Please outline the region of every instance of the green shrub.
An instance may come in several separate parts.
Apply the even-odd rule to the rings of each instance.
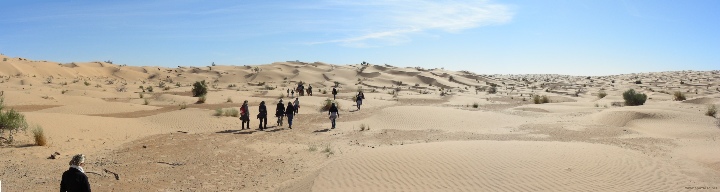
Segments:
[[[46,146],[47,144],[47,140],[44,134],[43,128],[42,127],[38,125],[32,131],[35,143],[38,146]]]
[[[637,80],[636,79],[635,84],[641,84],[643,83],[639,80]]]
[[[12,109],[4,111],[4,98],[0,96],[0,136],[3,136],[5,132],[8,132],[8,135],[6,139],[8,144],[14,142],[14,135],[19,131],[27,131],[28,125],[25,119],[24,115]]]
[[[709,105],[707,110],[705,114],[708,116],[715,117],[715,116],[717,113],[717,109],[715,105]]]
[[[677,101],[682,101],[686,100],[686,98],[684,94],[685,93],[683,93],[679,91],[675,91],[673,95],[674,96],[674,100]]]
[[[205,81],[205,80],[201,81],[196,81],[193,85],[192,91],[193,95],[193,97],[199,97],[203,96],[207,94],[207,85]]]
[[[472,106],[474,107],[472,108],[478,108],[479,106],[480,105],[476,102],[475,103],[474,102]]]
[[[628,106],[636,106],[643,105],[645,102],[647,98],[647,95],[642,93],[636,93],[634,89],[629,89],[623,93],[623,98],[625,101],[625,105]]]
[[[598,98],[601,99],[607,96],[607,93],[603,92],[605,91],[600,91],[598,94]]]
[[[218,108],[214,111],[216,112],[212,115],[217,116],[222,116],[223,114],[223,110],[222,108]]]
[[[84,84],[85,86],[89,86],[91,84],[89,82],[85,81]]]

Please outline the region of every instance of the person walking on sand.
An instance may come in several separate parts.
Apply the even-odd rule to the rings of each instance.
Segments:
[[[313,94],[312,89],[312,85],[308,85],[308,90],[307,91],[309,96],[312,96],[312,92]]]
[[[250,129],[250,120],[249,115],[250,117],[249,111],[248,102],[249,101],[245,100],[242,105],[240,111],[241,111],[241,115],[240,117],[242,126],[241,130],[248,129]],[[245,126],[247,123],[247,128],[245,128]]]
[[[83,170],[82,166],[84,166],[85,156],[81,154],[76,154],[78,155],[73,156],[69,163],[70,167],[68,170],[63,173],[60,186],[60,192],[90,192],[91,190],[89,182],[84,170]]]
[[[358,95],[356,97],[357,106],[357,110],[360,110],[362,104],[363,98],[364,100],[364,95],[362,91],[359,91]]]
[[[332,125],[331,129],[335,129],[336,125],[336,119],[339,118],[339,112],[337,108],[335,103],[332,103],[330,108],[328,112],[330,120]]]
[[[261,101],[259,108],[259,111],[258,118],[260,122],[259,126],[259,130],[261,130],[261,131],[267,128],[267,110],[265,105],[265,101]]]
[[[292,123],[294,115],[294,111],[295,111],[293,104],[290,102],[288,102],[287,107],[285,111],[287,118],[288,124],[288,128],[291,129],[292,129]]]
[[[294,99],[295,90],[291,90],[291,95]]]
[[[334,101],[336,98],[337,93],[338,93],[335,87],[334,86],[332,91],[333,99]]]
[[[283,118],[285,115],[285,107],[282,99],[280,99],[276,107],[276,111],[275,116],[276,116],[278,120],[277,121],[277,126],[282,126],[283,122]]]
[[[300,107],[299,102],[299,98],[296,98],[293,104],[294,104],[294,109],[295,109],[294,113],[297,114],[299,113],[299,109]]]
[[[285,91],[287,91],[287,96],[290,96],[290,89],[289,88]]]

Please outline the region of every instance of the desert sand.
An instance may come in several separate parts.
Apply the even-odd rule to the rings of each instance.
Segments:
[[[21,111],[31,126],[42,126],[49,145],[36,146],[29,130],[16,135],[16,142],[0,146],[0,179],[3,191],[55,191],[72,155],[81,153],[87,156],[85,169],[94,191],[690,191],[720,191],[720,125],[717,118],[704,115],[708,105],[720,105],[720,71],[679,71],[599,76],[539,75],[494,75],[437,69],[408,68],[385,65],[337,65],[318,62],[284,62],[247,66],[220,65],[216,66],[141,67],[99,62],[61,63],[0,55],[0,87],[6,108]],[[292,129],[276,125],[273,115],[279,97],[286,103],[292,100],[285,92],[302,82],[313,87],[314,96],[299,96],[301,106]],[[216,109],[238,108],[245,99],[250,103],[252,130],[241,130],[238,117],[214,116]],[[319,110],[337,82],[339,91],[340,116],[336,129],[331,130],[327,113]],[[632,88],[650,97],[642,106],[616,106],[623,101],[622,92]],[[191,92],[193,82],[203,80],[209,83],[206,103],[197,104]],[[257,130],[257,106],[264,100],[269,109],[268,130]],[[361,110],[356,110],[352,97],[362,89],[366,98]],[[548,96],[550,103],[533,104],[532,94]],[[687,101],[673,101],[675,90],[685,93]],[[487,93],[492,85],[497,85],[497,93]],[[143,91],[140,87],[153,87],[153,92]],[[602,91],[608,94],[603,99],[596,96]],[[59,155],[54,159],[47,158],[56,151]]]

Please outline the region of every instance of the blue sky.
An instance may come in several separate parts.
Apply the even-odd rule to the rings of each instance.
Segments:
[[[206,66],[213,62],[225,65],[244,65],[265,64],[277,61],[298,60],[310,62],[319,61],[336,64],[355,64],[364,61],[376,64],[474,71],[483,74],[544,74],[597,75],[678,70],[720,70],[720,1],[611,0],[595,1],[574,0],[524,1],[519,0],[465,1],[383,0],[356,1],[348,0],[275,1],[163,0],[125,0],[121,1],[81,0],[56,1],[46,0],[3,0],[0,15],[0,52],[9,56],[62,62],[111,60],[118,64],[145,66]]]

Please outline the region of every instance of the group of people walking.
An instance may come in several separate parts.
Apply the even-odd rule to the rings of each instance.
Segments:
[[[275,116],[277,119],[277,126],[283,126],[284,122],[283,119],[287,120],[288,129],[292,129],[293,120],[299,111],[300,105],[299,98],[295,98],[294,101],[285,104],[281,98],[276,105]],[[247,99],[240,108],[241,130],[250,129],[250,112]],[[263,101],[259,104],[257,119],[259,119],[259,130],[263,130],[267,129],[267,123],[268,113],[265,101]],[[335,102],[332,103],[328,111],[328,115],[332,125],[331,129],[336,128],[336,119],[340,117],[339,111]],[[357,110],[360,110],[365,98],[363,91],[359,91],[355,98]],[[333,86],[332,93],[334,101],[338,93],[337,89]],[[288,90],[292,95],[294,98],[294,90]]]
[[[292,121],[294,117],[299,111],[300,106],[299,99],[295,98],[294,102],[288,102],[286,107],[281,98],[277,104],[275,116],[277,117],[277,126],[283,126],[283,118],[287,117],[288,128],[292,129]],[[250,129],[250,114],[249,109],[248,102],[249,101],[245,100],[240,108],[241,130]],[[266,101],[262,101],[258,108],[258,113],[257,118],[260,121],[259,126],[259,130],[263,130],[267,128],[267,108],[265,102]]]

